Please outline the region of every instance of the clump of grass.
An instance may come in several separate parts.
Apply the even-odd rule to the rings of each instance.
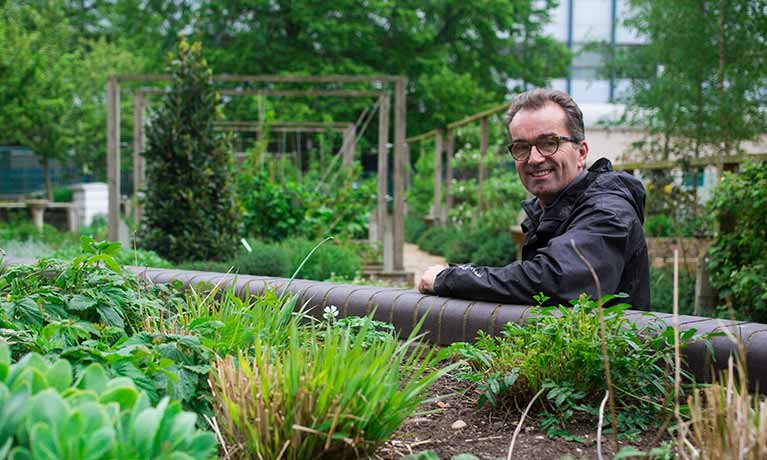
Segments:
[[[241,355],[236,359],[230,356],[216,361],[211,377],[216,415],[215,425],[223,441],[224,458],[235,460],[256,458],[302,460],[361,458],[371,453],[397,429],[405,419],[413,413],[424,399],[426,389],[452,368],[446,366],[434,372],[435,354],[423,347],[413,347],[416,337],[400,342],[393,340],[365,341],[365,330],[355,333],[349,328],[332,326],[312,332],[313,336],[307,340],[295,321],[291,325],[290,340],[286,350],[278,351],[260,339],[255,341],[253,360]]]
[[[722,379],[704,388],[696,389],[688,399],[690,415],[689,420],[680,424],[678,439],[678,453],[682,459],[711,460],[720,460],[731,459],[754,460],[767,458],[767,400],[749,392],[744,348],[739,344],[740,353],[738,360],[730,357],[727,370]]]

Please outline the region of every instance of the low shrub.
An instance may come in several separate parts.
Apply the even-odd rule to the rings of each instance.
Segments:
[[[331,278],[352,280],[361,269],[361,262],[359,256],[352,250],[331,241],[322,245],[306,262],[301,271],[297,274],[297,278],[323,281]],[[279,245],[290,253],[291,262],[290,275],[294,272],[317,243],[302,239],[289,239],[282,241]]]
[[[650,310],[658,312],[672,312],[673,308],[673,266],[667,266],[662,268],[650,267]],[[695,290],[695,273],[682,268],[679,270],[679,310],[680,314],[694,314]]]
[[[297,332],[294,322],[287,349],[277,354],[260,340],[256,340],[254,357],[225,358],[216,360],[212,382],[219,428],[229,443],[224,449],[232,460],[258,458],[270,459],[279,458],[318,460],[364,458],[375,451],[423,401],[426,389],[451,369],[430,370],[435,363],[433,354],[424,347],[412,347],[414,338],[399,342],[393,339],[366,341],[365,327],[355,334],[347,328],[328,326],[326,330],[318,331],[308,340]]]
[[[471,261],[477,265],[496,267],[502,267],[516,261],[517,253],[517,248],[513,241],[509,235],[489,235],[484,238],[480,239],[481,243],[476,251],[473,253]]]
[[[422,216],[409,214],[405,217],[405,239],[407,242],[415,244],[428,229],[428,225],[424,221]]]
[[[431,254],[443,256],[446,254],[451,244],[455,237],[455,229],[447,226],[435,226],[428,229],[418,240],[417,244],[419,248]]]
[[[668,215],[662,214],[647,216],[644,223],[644,231],[646,237],[668,237],[674,235],[674,225],[672,220]]]
[[[460,227],[452,227],[451,237],[449,241],[445,242],[446,246],[444,253],[445,258],[448,262],[458,264],[475,263],[475,255],[488,235],[483,230],[475,229],[464,229]]]
[[[237,273],[236,266],[232,261],[216,261],[206,260],[204,261],[188,261],[176,265],[176,268],[187,270],[191,270],[221,273]]]
[[[506,324],[501,336],[493,337],[481,332],[474,344],[456,343],[443,352],[447,356],[460,357],[471,365],[460,374],[465,378],[480,383],[480,405],[487,403],[501,408],[524,407],[534,395],[543,390],[538,406],[542,426],[550,436],[570,436],[566,428],[575,416],[595,417],[607,389],[597,302],[590,300],[584,295],[569,307],[537,307],[532,310],[530,318],[524,326],[513,323]],[[649,321],[641,327],[627,321],[622,314],[628,305],[623,304],[604,309],[607,354],[609,358],[620,432],[631,435],[644,430],[674,409],[667,396],[673,389],[673,330],[659,322]],[[683,343],[691,338],[695,330],[683,332]],[[539,303],[545,302],[547,298],[539,296]],[[607,296],[603,301],[607,302],[615,296]]]
[[[237,267],[238,273],[243,274],[266,276],[285,277],[290,276],[291,272],[291,255],[287,250],[280,246],[261,243],[251,243],[251,252],[242,251],[233,264]]]

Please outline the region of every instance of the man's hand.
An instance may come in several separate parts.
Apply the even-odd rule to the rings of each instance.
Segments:
[[[449,267],[442,265],[433,265],[426,269],[417,283],[417,288],[421,293],[428,294],[432,294],[436,277],[442,270]]]

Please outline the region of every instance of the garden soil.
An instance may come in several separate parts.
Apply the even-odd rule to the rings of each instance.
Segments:
[[[434,413],[411,416],[385,445],[381,447],[373,458],[384,460],[396,460],[410,454],[431,450],[438,454],[441,460],[449,460],[452,456],[464,453],[472,454],[483,460],[506,460],[510,443],[522,411],[513,411],[505,416],[491,413],[489,409],[477,409],[478,393],[467,389],[467,384],[447,376],[439,380],[431,390],[431,396],[446,396],[438,401],[424,403],[420,411]],[[579,423],[568,428],[572,434],[583,436],[585,443],[547,438],[535,419],[528,416],[516,441],[512,456],[513,460],[550,460],[597,459],[596,436],[596,424]],[[634,442],[619,441],[619,449],[630,444],[641,450],[648,450],[657,433],[653,430]],[[602,450],[605,459],[613,458],[612,438],[607,434],[603,435]],[[609,425],[609,416],[605,413],[605,426]],[[462,425],[459,420],[466,424],[463,428],[453,428]]]

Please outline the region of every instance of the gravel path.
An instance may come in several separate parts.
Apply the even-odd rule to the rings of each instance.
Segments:
[[[417,245],[409,243],[404,243],[404,256],[403,258],[405,271],[415,273],[415,280],[418,280],[425,269],[432,265],[447,265],[445,258],[427,253],[419,249]]]

